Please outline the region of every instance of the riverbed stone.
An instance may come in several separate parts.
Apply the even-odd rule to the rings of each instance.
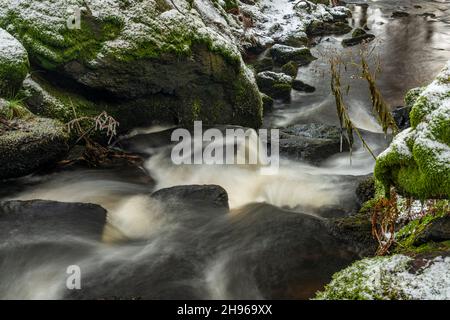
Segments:
[[[266,71],[257,74],[256,78],[258,86],[260,91],[275,99],[290,100],[290,94],[292,87],[293,78],[292,77],[282,73],[278,73],[270,71]]]
[[[314,163],[319,163],[334,154],[340,152],[341,139],[340,130],[338,127],[317,123],[310,123],[308,124],[300,124],[285,128],[280,129],[280,139],[279,148],[281,155],[298,160],[302,160]],[[348,151],[348,145],[343,138],[343,151]]]
[[[285,74],[290,76],[294,78],[296,77],[298,72],[299,66],[295,61],[289,61],[289,62],[285,64],[281,67],[281,71]]]
[[[316,59],[311,53],[309,48],[305,47],[293,47],[279,44],[275,44],[270,50],[273,60],[277,64],[282,65],[287,63],[292,60],[300,65],[306,65]]]
[[[375,35],[368,33],[364,30],[360,28],[356,28],[353,32],[351,36],[351,38],[344,39],[342,40],[342,44],[344,47],[353,46],[357,45],[364,42],[369,42],[375,39]]]
[[[70,203],[42,200],[30,200],[26,201],[16,200],[0,201],[0,237],[2,244],[7,246],[9,242],[24,240],[48,239],[57,234],[67,236],[81,237],[100,240],[106,223],[106,210],[99,206],[94,204],[78,203]]]
[[[217,185],[181,185],[162,189],[155,191],[150,197],[161,200],[165,202],[175,199],[184,203],[184,205],[190,205],[195,206],[198,208],[202,207],[205,208],[219,208],[227,210],[229,209],[227,192],[221,187]]]

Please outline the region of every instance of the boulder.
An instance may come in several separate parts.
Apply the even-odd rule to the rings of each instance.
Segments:
[[[292,88],[298,91],[310,92],[314,92],[315,90],[316,89],[312,86],[303,82],[303,81],[296,79],[292,81]]]
[[[426,227],[424,231],[419,234],[416,238],[413,244],[416,246],[432,241],[433,242],[441,242],[450,240],[450,215],[448,215],[443,217],[432,220],[430,224]]]
[[[252,65],[256,72],[257,73],[265,71],[269,71],[273,69],[274,66],[272,58],[264,56],[252,64],[254,65]]]
[[[274,101],[272,98],[267,95],[263,93],[262,94],[263,107],[264,113],[267,113],[273,111]]]
[[[59,160],[68,150],[68,135],[64,126],[58,121],[44,118],[31,118],[26,120],[18,119],[10,122],[12,129],[5,132],[0,136],[0,179],[10,178],[22,176],[30,173],[48,164]]]
[[[375,182],[374,178],[372,174],[370,174],[370,175],[361,180],[358,184],[356,191],[356,195],[360,206],[364,204],[366,202],[375,197]]]
[[[410,14],[408,12],[404,11],[396,10],[398,11],[394,11],[391,16],[394,18],[399,18],[408,17]]]
[[[20,88],[29,70],[28,54],[22,44],[6,31],[0,27],[0,96],[11,98],[15,95]]]
[[[344,47],[353,46],[357,45],[363,42],[369,42],[376,38],[373,34],[370,34],[366,32],[366,31],[360,28],[358,28],[353,31],[351,38],[344,39],[342,40],[342,44]]]
[[[166,203],[172,200],[180,201],[184,206],[188,205],[200,208],[218,208],[227,210],[229,209],[227,192],[222,187],[215,185],[182,185],[161,189],[156,191],[150,196],[153,198],[158,199]]]
[[[301,124],[286,128],[280,129],[280,142],[279,149],[281,155],[300,160],[302,160],[314,163],[319,163],[332,155],[340,152],[341,140],[340,130],[338,127],[315,123],[311,123],[309,124]],[[348,151],[348,146],[344,138],[343,143],[343,151]]]
[[[363,259],[354,263],[350,266],[333,275],[333,280],[325,288],[323,292],[318,293],[316,299],[333,300],[427,300],[450,300],[450,294],[448,287],[450,280],[450,258],[449,251],[432,256],[423,256],[411,257],[399,254],[390,256],[381,256]]]
[[[256,78],[258,86],[261,92],[262,92],[273,98],[278,99],[289,100],[292,87],[293,78],[292,77],[282,73],[278,73],[270,71],[266,71],[257,74]]]
[[[297,76],[299,66],[298,63],[297,63],[293,61],[289,61],[289,62],[285,64],[281,67],[281,71],[285,74],[290,76],[294,78]]]
[[[375,177],[383,183],[385,191],[389,191],[391,186],[395,186],[399,193],[421,199],[427,199],[450,198],[450,115],[449,111],[450,95],[450,61],[436,79],[419,94],[412,107],[410,114],[411,127],[396,135],[388,148],[376,158]]]
[[[314,20],[308,27],[306,31],[309,36],[323,36],[333,34],[345,34],[351,31],[352,29],[348,24],[342,21],[330,22],[318,20]]]
[[[127,128],[151,124],[155,120],[169,120],[176,123],[188,124],[197,119],[201,119],[206,123],[234,123],[254,127],[260,126],[262,121],[262,103],[253,75],[243,62],[236,39],[231,29],[241,27],[220,7],[216,8],[210,1],[198,1],[190,2],[182,0],[166,1],[130,1],[110,0],[106,6],[102,0],[85,1],[79,0],[49,1],[26,0],[18,2],[14,0],[5,0],[0,9],[0,27],[6,27],[26,48],[33,66],[44,71],[40,75],[54,85],[62,85],[62,91],[76,89],[83,99],[103,109],[112,109],[111,113],[120,122],[127,123]],[[82,6],[87,6],[78,20],[80,24],[67,27],[68,9],[75,11]],[[80,107],[78,114],[83,115],[84,108]]]
[[[306,65],[316,59],[311,53],[309,48],[305,47],[293,47],[279,44],[275,44],[270,50],[273,60],[276,64],[281,65],[285,64],[291,61],[295,62],[302,66],[302,65]]]
[[[95,204],[75,203],[69,203],[41,200],[32,200],[26,201],[13,200],[9,201],[0,201],[0,239],[3,245],[7,245],[14,242],[18,243],[22,240],[29,242],[33,240],[42,239],[50,240],[51,237],[81,237],[100,240],[102,236],[107,214],[105,209]]]

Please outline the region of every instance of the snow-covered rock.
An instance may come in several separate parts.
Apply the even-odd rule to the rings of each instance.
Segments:
[[[20,42],[5,30],[0,28],[0,96],[2,95],[7,97],[14,96],[17,91],[20,87],[28,72],[29,65],[27,52]]]
[[[388,149],[378,156],[374,175],[384,184],[386,192],[392,184],[400,192],[420,199],[441,198],[450,198],[450,60],[446,66],[433,82],[424,89],[414,91],[416,95],[410,114],[411,128],[406,129],[396,136]]]
[[[437,256],[432,258],[421,257],[413,258],[400,254],[387,257],[383,257],[367,258],[356,262],[349,267],[335,274],[330,284],[326,286],[325,290],[317,295],[316,299],[330,299],[334,300],[339,299],[380,299],[384,300],[393,299],[430,300],[446,300],[450,299],[450,257]]]
[[[119,101],[131,106],[128,114],[121,112],[120,116],[138,120],[134,125],[144,125],[140,120],[169,119],[183,124],[198,118],[210,123],[232,123],[255,127],[261,124],[262,113],[260,96],[253,77],[243,62],[240,53],[236,30],[242,30],[242,23],[216,2],[208,0],[150,0],[146,1],[132,0],[125,1],[119,0],[3,0],[0,9],[0,25],[20,40],[27,50],[34,65],[75,81],[81,86],[101,93],[111,101]]]

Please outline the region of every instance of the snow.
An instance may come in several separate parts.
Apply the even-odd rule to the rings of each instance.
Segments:
[[[450,60],[446,66],[432,83],[426,87],[424,91],[419,96],[413,107],[412,112],[419,112],[424,115],[422,121],[414,128],[408,128],[395,136],[390,146],[377,157],[380,159],[388,157],[391,153],[396,152],[399,157],[403,160],[412,159],[414,153],[415,157],[425,155],[430,158],[422,165],[432,170],[444,173],[450,171],[450,146],[442,141],[443,137],[436,136],[436,134],[443,130],[439,127],[450,123]],[[408,147],[408,141],[412,148]],[[418,151],[416,156],[415,150]]]
[[[349,9],[342,7],[336,7],[332,8],[322,4],[317,4],[307,1],[268,0],[259,0],[254,6],[240,3],[240,11],[253,18],[254,27],[248,30],[248,36],[252,36],[261,44],[263,39],[269,37],[274,41],[282,40],[292,34],[298,35],[305,34],[307,28],[313,20],[327,21],[331,21],[336,17],[348,16],[350,13]]]
[[[12,63],[16,63],[20,64],[27,60],[27,53],[25,49],[22,44],[6,31],[0,28],[0,62]]]
[[[358,261],[349,267],[336,274],[324,293],[319,295],[318,299],[327,299],[327,295],[331,293],[331,298],[335,298],[336,294],[344,300],[347,294],[352,297],[355,292],[362,298],[370,300],[375,299],[436,300],[450,300],[450,257],[446,257],[438,256],[430,259],[420,258],[420,267],[413,272],[410,267],[414,259],[408,256],[398,254],[393,256],[383,257],[368,258]]]

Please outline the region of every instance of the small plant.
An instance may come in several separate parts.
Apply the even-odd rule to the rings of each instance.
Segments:
[[[396,123],[393,117],[388,104],[384,99],[381,93],[376,84],[376,80],[377,76],[381,71],[381,66],[379,56],[375,60],[375,71],[371,70],[368,62],[370,58],[373,53],[373,49],[369,51],[367,43],[363,43],[362,47],[359,51],[360,64],[356,66],[361,69],[361,77],[367,81],[369,88],[372,103],[373,111],[377,116],[378,121],[382,127],[383,132],[387,135],[389,129],[391,129],[394,135],[398,133],[398,128]]]
[[[346,67],[345,66],[340,57],[336,55],[332,55],[329,60],[331,71],[331,89],[333,94],[335,98],[337,114],[338,115],[341,132],[341,144],[340,148],[342,153],[343,138],[344,136],[344,128],[346,131],[345,139],[346,137],[350,150],[350,162],[354,143],[353,133],[357,133],[356,134],[363,144],[365,148],[372,156],[375,160],[375,156],[366,142],[363,138],[357,127],[353,123],[350,118],[348,111],[343,98],[341,87],[341,70],[342,66]],[[347,87],[347,91],[350,89]]]
[[[117,128],[120,124],[113,117],[108,115],[108,114],[105,110],[98,115],[94,117],[90,117],[86,116],[76,118],[70,121],[67,125],[69,133],[74,130],[79,136],[77,143],[82,139],[88,139],[90,135],[96,132],[106,132],[106,136],[109,138],[108,143],[109,145],[112,139],[117,135]],[[89,127],[87,129],[83,127],[87,123]],[[73,108],[75,116],[77,114]]]
[[[96,116],[87,116],[77,117],[75,109],[72,104],[72,108],[74,113],[74,119],[67,123],[67,126],[69,133],[74,131],[78,138],[75,143],[76,144],[83,140],[85,145],[85,149],[81,158],[73,160],[64,161],[60,163],[66,165],[80,160],[85,162],[89,165],[95,167],[110,163],[114,159],[124,159],[130,163],[139,163],[141,158],[108,148],[93,140],[92,136],[97,132],[105,134],[108,138],[108,144],[110,144],[112,140],[117,134],[117,127],[119,126],[119,122],[117,121],[105,111]]]
[[[376,255],[384,255],[390,252],[389,250],[395,241],[395,229],[399,214],[397,203],[397,193],[392,188],[389,198],[382,198],[377,201],[373,207],[371,220],[372,228],[372,235],[377,241],[379,245],[377,250]]]
[[[31,116],[32,114],[26,107],[24,103],[25,97],[20,93],[6,95],[6,100],[1,100],[5,102],[0,107],[0,116],[4,121],[2,122],[10,121],[19,118],[26,118]]]

